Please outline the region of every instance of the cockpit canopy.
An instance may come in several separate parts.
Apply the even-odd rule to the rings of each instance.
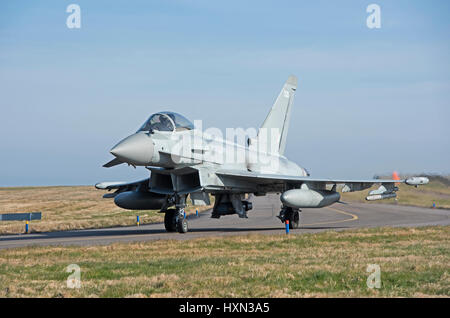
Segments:
[[[194,125],[187,119],[183,116],[177,113],[171,112],[161,112],[151,115],[149,118],[141,127],[138,131],[165,131],[170,132],[177,131],[190,130],[194,129]]]

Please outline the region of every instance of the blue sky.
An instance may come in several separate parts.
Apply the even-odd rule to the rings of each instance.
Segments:
[[[259,127],[287,77],[294,73],[299,79],[289,134],[286,155],[318,177],[367,177],[395,170],[406,173],[436,172],[450,174],[450,2],[446,1],[206,1],[6,1],[0,3],[0,186],[93,184],[99,181],[130,180],[147,176],[146,169],[121,166],[107,169],[100,166],[112,158],[108,150],[118,141],[136,130],[150,114],[162,110],[176,110],[192,120],[203,119],[203,127]],[[68,29],[66,8],[71,2],[81,6],[81,29]],[[381,29],[368,29],[366,8],[371,2],[381,6]]]

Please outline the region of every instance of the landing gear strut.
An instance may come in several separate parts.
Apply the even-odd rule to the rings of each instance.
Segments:
[[[278,216],[278,218],[282,221],[280,222],[285,223],[287,219],[289,222],[289,229],[298,229],[300,225],[300,210],[298,209],[294,209],[290,207],[283,207]]]
[[[177,196],[176,201],[176,209],[167,209],[165,213],[164,224],[167,232],[173,232],[177,231],[180,233],[188,233],[188,222],[184,216],[185,212],[184,209],[186,205],[185,202],[186,196]]]

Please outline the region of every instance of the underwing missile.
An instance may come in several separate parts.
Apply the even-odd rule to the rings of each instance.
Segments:
[[[388,194],[384,194],[370,195],[366,197],[366,200],[369,201],[381,200],[385,199],[394,198],[397,196],[396,193],[390,193]]]
[[[394,186],[390,187],[389,187],[382,185],[378,188],[378,189],[370,191],[368,194],[369,196],[381,194],[385,194],[394,192],[399,190],[399,188]]]

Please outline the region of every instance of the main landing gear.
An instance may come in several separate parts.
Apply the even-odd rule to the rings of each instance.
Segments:
[[[182,196],[176,198],[176,209],[167,209],[165,213],[164,222],[165,228],[167,232],[174,232],[178,231],[180,233],[188,233],[188,223],[185,217],[185,211],[184,209],[186,205],[185,203],[186,197]]]
[[[184,216],[184,208],[179,208],[181,209],[168,209],[165,214],[164,221],[165,228],[167,232],[174,232],[178,231],[180,233],[187,233],[188,231],[188,223],[185,217]]]
[[[289,222],[289,229],[298,229],[300,226],[300,210],[298,209],[294,209],[290,207],[283,206],[278,217],[281,221],[282,223],[286,223],[286,220],[290,221]]]

